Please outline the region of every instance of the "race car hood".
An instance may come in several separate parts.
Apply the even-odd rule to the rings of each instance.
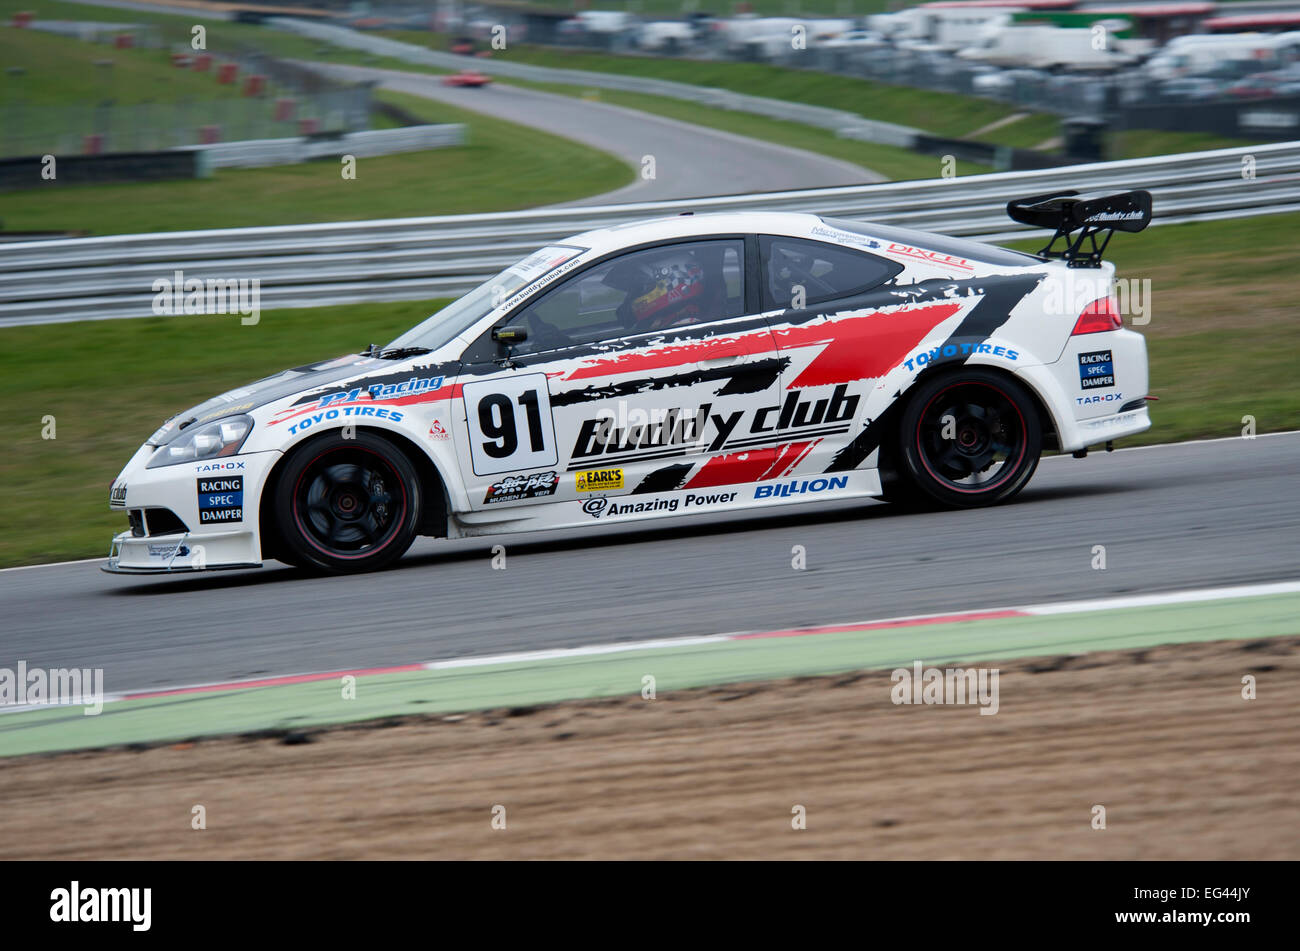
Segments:
[[[168,444],[191,425],[205,423],[227,416],[242,414],[301,392],[317,389],[330,383],[356,376],[377,365],[391,367],[393,362],[357,355],[347,355],[287,370],[212,398],[170,418],[147,441],[147,445],[156,447]]]

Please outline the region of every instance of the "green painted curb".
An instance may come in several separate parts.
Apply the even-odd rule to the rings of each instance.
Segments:
[[[500,707],[517,707],[575,699],[641,693],[644,676],[653,676],[659,702],[670,699],[671,691],[722,683],[827,674],[851,670],[908,667],[916,661],[936,665],[1020,657],[1148,647],[1163,644],[1300,635],[1300,593],[1163,606],[1106,610],[1074,614],[947,622],[907,627],[802,636],[745,639],[479,666],[358,677],[353,700],[343,700],[341,679],[107,703],[99,716],[85,716],[80,707],[51,708],[0,716],[0,757],[273,729],[290,729],[403,715],[445,713]]]

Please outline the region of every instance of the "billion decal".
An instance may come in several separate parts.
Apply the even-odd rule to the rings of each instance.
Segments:
[[[756,486],[754,494],[754,499],[775,498],[782,498],[796,495],[817,493],[848,488],[848,476],[835,476],[837,477],[824,478]]]

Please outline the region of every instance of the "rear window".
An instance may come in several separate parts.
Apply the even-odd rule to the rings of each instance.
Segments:
[[[899,264],[867,253],[818,241],[760,235],[760,250],[763,268],[764,309],[812,306],[824,302],[857,296],[880,285],[903,269]]]

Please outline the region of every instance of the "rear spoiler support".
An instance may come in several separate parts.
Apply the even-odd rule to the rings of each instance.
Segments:
[[[1070,267],[1098,267],[1107,244],[1115,231],[1140,232],[1150,223],[1152,214],[1151,194],[1143,189],[1111,194],[1098,193],[1082,195],[1073,189],[1049,194],[1013,200],[1007,204],[1007,213],[1015,221],[1033,226],[1054,229],[1053,237],[1039,253],[1039,257],[1064,260]]]

